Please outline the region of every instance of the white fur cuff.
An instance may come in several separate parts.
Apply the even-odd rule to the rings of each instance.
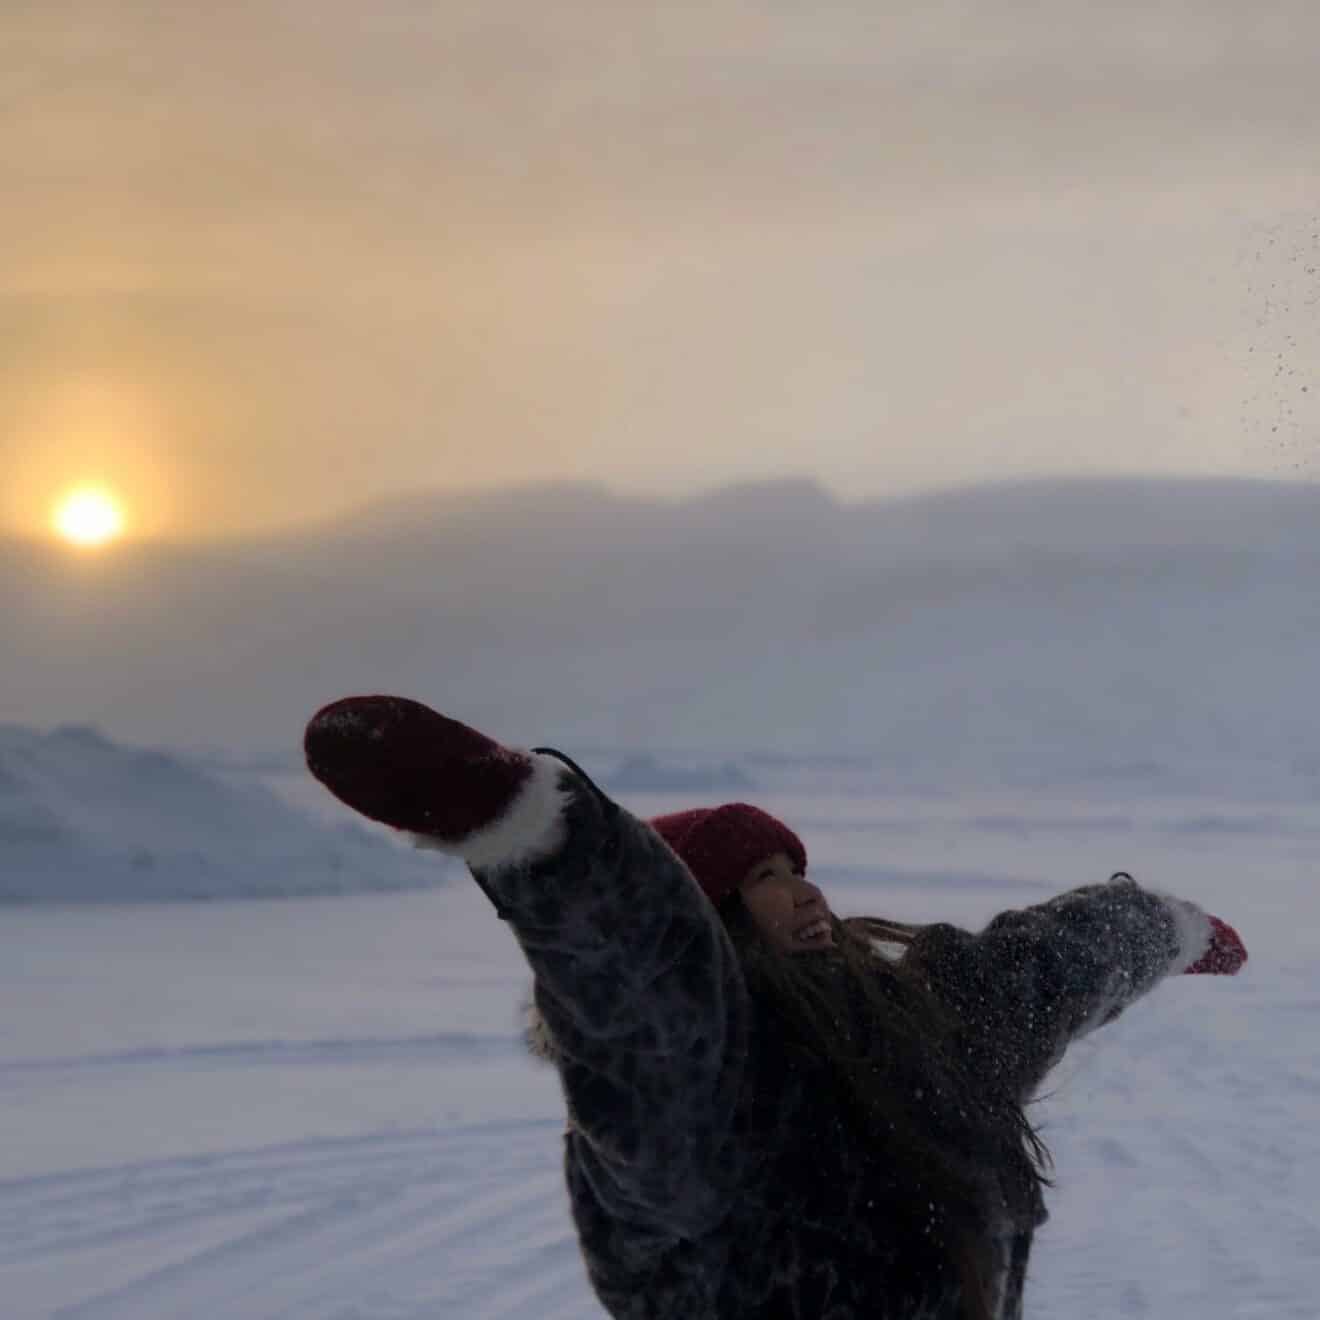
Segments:
[[[1180,973],[1201,958],[1209,948],[1212,930],[1208,915],[1192,902],[1159,892],[1158,896],[1172,915],[1179,943],[1179,952],[1173,969]]]
[[[482,828],[456,841],[447,841],[424,835],[412,835],[413,844],[420,849],[438,851],[461,857],[473,870],[484,869],[532,860],[552,853],[563,843],[565,835],[564,811],[569,797],[564,785],[565,767],[553,757],[528,753],[533,765],[532,772],[503,813]]]

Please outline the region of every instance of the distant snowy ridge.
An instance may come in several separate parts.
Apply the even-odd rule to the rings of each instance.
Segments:
[[[87,726],[65,726],[48,733],[5,724],[0,727],[0,901],[122,901],[277,896],[415,888],[435,883],[446,874],[443,864],[411,856],[351,824],[327,824],[294,809],[258,783],[236,783],[207,772],[178,755],[117,745]]]
[[[628,757],[605,781],[606,787],[613,792],[678,792],[711,793],[746,792],[756,788],[755,782],[736,762],[726,761],[717,765],[675,765],[662,762],[652,755],[642,754]]]
[[[1021,483],[846,505],[805,481],[762,482],[675,502],[642,501],[587,487],[533,488],[484,496],[420,497],[297,536],[212,549],[140,545],[93,559],[0,543],[0,615],[6,622],[0,716],[28,723],[91,720],[117,737],[268,759],[294,757],[304,722],[322,703],[359,691],[411,695],[512,744],[550,744],[580,758],[586,748],[628,749],[667,766],[718,766],[733,756],[760,788],[769,782],[758,755],[863,758],[899,789],[1078,786],[1107,796],[1172,792],[1310,801],[1320,790],[1320,706],[1314,700],[1320,536],[1316,486],[1294,482],[1112,480]],[[692,782],[675,790],[742,795],[738,787]],[[655,773],[637,775],[635,792],[660,792]],[[216,599],[226,602],[223,629],[210,616]]]

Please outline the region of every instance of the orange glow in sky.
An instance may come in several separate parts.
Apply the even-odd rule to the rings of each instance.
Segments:
[[[104,546],[122,537],[159,536],[171,510],[170,476],[160,452],[171,427],[157,389],[127,373],[66,372],[34,375],[19,398],[8,400],[12,462],[0,487],[0,521],[31,537],[55,536],[68,545],[89,548]]]
[[[61,499],[55,509],[52,521],[55,530],[66,541],[83,548],[101,547],[118,538],[124,530],[124,514],[119,502],[112,493],[102,487],[81,487],[70,492]]]

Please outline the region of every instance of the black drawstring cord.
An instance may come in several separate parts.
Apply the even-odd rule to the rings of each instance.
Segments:
[[[569,768],[594,793],[608,819],[617,814],[619,808],[571,758],[556,749],[548,747],[536,747],[531,749],[532,753],[551,756]],[[499,920],[509,921],[510,911],[500,901],[487,884],[469,867],[471,873],[478,886],[490,901]]]
[[[531,749],[532,753],[551,756],[565,765],[587,785],[599,801],[607,817],[615,816],[619,809],[617,804],[604,793],[577,763],[565,754],[554,748],[548,747],[536,747]]]

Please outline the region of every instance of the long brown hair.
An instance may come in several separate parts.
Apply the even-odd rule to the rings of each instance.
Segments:
[[[988,1241],[992,1222],[1004,1209],[1029,1220],[1039,1208],[1050,1157],[1015,1096],[997,1093],[989,1079],[973,1076],[963,1063],[958,1043],[959,1022],[927,986],[916,947],[922,927],[873,918],[832,919],[836,949],[826,955],[782,952],[763,939],[736,893],[720,907],[753,994],[764,998],[786,1034],[788,1046],[815,1059],[834,1077],[841,1102],[879,1149],[898,1184],[911,1192],[903,1198],[919,1228],[943,1246],[947,1276],[943,1283],[960,1289],[965,1320],[990,1320]],[[995,1191],[987,1188],[987,1165],[994,1173]],[[893,946],[892,957],[877,949],[877,943]]]

